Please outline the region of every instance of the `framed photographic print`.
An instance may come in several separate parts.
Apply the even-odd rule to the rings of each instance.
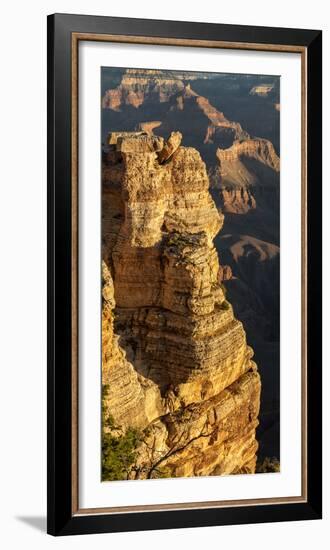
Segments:
[[[321,31],[56,14],[48,17],[48,533],[59,535],[265,522],[321,518],[321,56]]]

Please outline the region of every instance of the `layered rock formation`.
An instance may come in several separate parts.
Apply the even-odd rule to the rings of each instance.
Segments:
[[[223,113],[215,108],[206,97],[201,96],[194,91],[189,83],[172,98],[170,110],[172,116],[175,116],[179,124],[182,118],[180,111],[185,111],[185,115],[190,112],[199,118],[199,123],[203,122],[200,127],[200,132],[205,132],[203,142],[208,143],[218,142],[224,146],[227,144],[231,145],[234,140],[243,139],[247,139],[249,136],[242,128],[238,122],[228,120]],[[185,123],[191,123],[191,119],[186,119]]]
[[[217,147],[230,147],[235,140],[249,139],[249,135],[242,127],[240,123],[228,119],[223,112],[215,108],[207,98],[195,92],[191,86],[195,79],[202,82],[205,77],[205,73],[181,73],[136,69],[126,70],[123,75],[120,83],[116,88],[107,90],[104,94],[102,100],[103,112],[112,111],[112,119],[117,126],[150,132],[154,131],[165,138],[175,127],[182,132],[188,145],[197,146],[202,153],[205,160],[209,163],[215,163],[215,152]],[[154,114],[161,118],[153,118]],[[126,111],[130,116],[125,116]]]
[[[105,419],[111,414],[115,421],[123,428],[131,426],[145,426],[162,412],[162,407],[159,389],[154,384],[137,373],[131,363],[127,360],[125,350],[120,346],[118,335],[114,334],[114,319],[113,310],[115,306],[113,280],[107,266],[103,260],[102,265],[102,370],[103,402],[106,409],[105,414]]]
[[[219,188],[222,208],[225,212],[243,214],[256,208],[260,200],[260,206],[264,207],[279,199],[279,183],[280,161],[271,142],[267,140],[255,138],[242,141],[235,141],[231,147],[226,149],[218,148],[216,153],[219,163],[219,179],[217,184]]]
[[[260,84],[252,87],[250,91],[250,94],[253,95],[263,96],[267,96],[273,91],[274,85],[275,84],[271,83],[269,84]]]
[[[175,71],[166,71],[146,69],[127,69],[123,75],[120,84],[115,88],[107,90],[103,96],[102,101],[102,108],[111,109],[117,111],[126,106],[129,105],[137,109],[146,101],[152,101],[167,102],[171,97],[185,88],[184,81],[191,80],[198,78],[205,78],[204,73],[182,73]]]
[[[128,475],[131,479],[168,476],[218,475],[236,473],[251,473],[255,471],[257,444],[255,433],[258,422],[260,391],[260,380],[242,324],[234,316],[232,308],[226,299],[222,281],[231,278],[229,267],[221,268],[213,240],[223,225],[223,216],[217,209],[208,191],[209,183],[204,163],[196,149],[180,146],[181,136],[177,132],[165,143],[163,138],[140,133],[130,135],[110,135],[111,146],[103,167],[103,248],[104,270],[103,311],[103,384],[110,388],[106,406],[118,425],[133,425],[143,430],[135,461]]]
[[[196,145],[203,154],[204,159],[210,164],[214,163],[216,147],[230,147],[235,140],[243,140],[249,138],[249,134],[244,131],[240,123],[230,120],[225,116],[223,112],[216,109],[207,98],[196,93],[188,83],[179,91],[170,98],[168,110],[162,124],[157,131],[163,135],[168,134],[175,125],[184,135],[186,140],[189,144]]]

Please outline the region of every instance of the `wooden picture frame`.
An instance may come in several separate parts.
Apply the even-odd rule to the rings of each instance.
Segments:
[[[268,522],[321,518],[322,503],[321,476],[322,436],[321,405],[322,384],[321,361],[321,164],[322,139],[321,124],[322,55],[322,31],[150,20],[62,14],[48,16],[48,534],[62,535]],[[127,506],[122,509],[80,509],[78,494],[78,253],[78,204],[79,200],[78,165],[78,49],[80,41],[106,42],[156,45],[297,53],[301,56],[302,110],[301,114],[302,142],[301,158],[302,188],[301,234],[302,238],[302,379],[301,405],[302,409],[302,493],[298,496],[227,502],[205,502],[171,505]]]

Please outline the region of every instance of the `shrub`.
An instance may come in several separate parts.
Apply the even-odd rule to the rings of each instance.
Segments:
[[[116,425],[112,416],[108,411],[106,405],[106,399],[109,387],[105,384],[102,389],[102,481],[122,480],[127,478],[132,465],[135,461],[136,457],[136,450],[141,441],[141,435],[140,431],[132,427],[128,427],[124,433],[120,433],[120,428]],[[113,431],[105,432],[105,427]],[[116,435],[112,432],[116,430]]]
[[[275,457],[269,458],[271,457],[265,457],[262,461],[257,463],[256,472],[259,473],[263,473],[280,472],[280,464],[279,460]]]
[[[115,436],[110,433],[103,433],[102,440],[102,481],[120,480],[127,479],[130,469],[136,458],[136,450],[141,440],[140,432],[130,426],[122,436]]]

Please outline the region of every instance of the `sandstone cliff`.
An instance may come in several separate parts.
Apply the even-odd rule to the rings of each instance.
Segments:
[[[238,473],[251,473],[255,471],[257,444],[255,433],[258,422],[260,391],[260,380],[242,323],[235,318],[222,281],[230,278],[229,268],[221,268],[213,240],[223,225],[223,216],[217,209],[208,191],[209,183],[205,166],[198,152],[194,148],[180,146],[181,136],[178,132],[172,134],[169,140],[141,132],[134,134],[110,136],[110,148],[103,166],[103,321],[103,385],[107,388],[106,411],[123,428],[132,425],[142,430],[133,463],[127,473],[130,479],[170,476],[216,475]]]
[[[120,346],[118,335],[114,334],[114,319],[113,310],[115,306],[113,280],[107,266],[103,260],[102,265],[102,378],[105,412],[105,419],[110,414],[120,427],[137,426],[145,426],[162,412],[159,388],[136,372],[133,366],[126,358],[126,351]]]
[[[111,109],[116,111],[128,105],[137,108],[147,101],[152,101],[167,102],[171,97],[185,88],[185,83],[187,80],[192,81],[197,78],[202,79],[206,76],[202,73],[181,73],[177,71],[166,71],[146,69],[126,69],[122,77],[120,84],[115,88],[106,90],[102,98],[102,108]]]

